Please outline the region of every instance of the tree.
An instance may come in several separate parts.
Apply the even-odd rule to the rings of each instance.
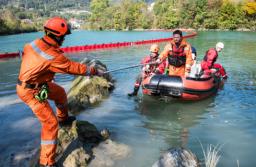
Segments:
[[[249,2],[247,3],[243,6],[243,10],[249,15],[251,16],[255,16],[256,14],[256,2]]]
[[[176,28],[179,25],[178,10],[174,5],[174,1],[172,0],[157,0],[154,6],[153,10],[155,15],[156,15],[155,19],[157,20],[156,23],[156,27],[168,29],[172,28]]]
[[[106,20],[105,16],[105,12],[106,10],[109,6],[109,1],[107,0],[92,0],[90,4],[91,14],[92,12],[90,19],[91,24],[92,22],[92,28],[99,28],[97,29],[101,28],[102,23]]]
[[[241,8],[241,7],[235,5],[228,1],[227,1],[223,3],[220,9],[220,13],[218,21],[219,23],[219,27],[223,29],[228,29],[233,30],[237,28],[244,23],[244,14]]]

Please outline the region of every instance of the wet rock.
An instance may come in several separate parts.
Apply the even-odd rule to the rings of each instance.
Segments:
[[[88,166],[91,167],[109,167],[114,166],[115,162],[116,161],[127,157],[131,154],[131,150],[128,146],[123,144],[119,144],[109,139],[99,144],[98,146],[93,149],[93,153],[95,157],[90,163]]]
[[[106,137],[101,135],[101,132],[104,136],[106,132],[110,136],[109,131],[105,130],[102,132],[98,131],[96,127],[92,124],[86,121],[74,121],[71,127],[63,127],[59,129],[58,134],[58,139],[56,155],[56,160],[59,166],[68,167],[78,167],[87,166],[92,163],[92,166],[105,166],[106,164],[110,165],[115,163],[115,161],[124,158],[128,156],[130,152],[130,148],[123,144],[118,144],[110,139],[105,140]],[[39,150],[33,157],[29,165],[33,167],[38,167],[39,155]]]
[[[101,70],[102,71],[106,71],[108,70],[106,65],[101,62],[101,61],[94,59],[85,58],[80,62],[82,63],[88,65],[86,66],[90,66],[92,65],[97,69]],[[111,75],[109,74],[111,73],[106,73],[108,74],[104,74],[103,77],[108,81],[113,83],[114,81]]]
[[[103,98],[108,96],[111,90],[113,90],[114,86],[114,81],[110,75],[111,74],[106,74],[102,77],[96,76],[87,77],[89,76],[80,76],[76,77],[74,81],[73,80],[72,85],[68,93],[68,106],[69,110],[71,113],[75,113],[85,109],[91,104],[97,103],[98,102],[102,100]],[[100,69],[102,71],[107,71],[107,67],[104,64],[97,60],[95,60],[85,59],[81,62],[89,66],[91,65],[95,65],[96,69]]]
[[[86,151],[81,147],[79,148],[77,148],[70,153],[67,157],[63,163],[63,166],[66,167],[78,167],[87,166],[88,162],[90,158],[90,155],[86,153]]]
[[[161,156],[158,161],[154,163],[152,167],[199,167],[199,162],[197,158],[190,150],[182,148],[172,148],[170,149],[162,155]]]
[[[100,131],[100,133],[104,140],[108,139],[110,137],[110,133],[108,129],[104,129]]]
[[[113,164],[115,160],[121,159],[125,157],[129,154],[130,150],[128,146],[122,144],[118,144],[109,139],[104,141],[105,137],[101,136],[106,134],[110,135],[109,131],[105,130],[99,132],[95,126],[86,121],[74,121],[71,128],[64,128],[60,129],[58,136],[59,140],[58,148],[59,152],[58,159],[58,164],[62,165],[65,167],[77,167],[84,166],[92,164],[92,166],[99,166],[97,165],[104,166],[103,164]]]

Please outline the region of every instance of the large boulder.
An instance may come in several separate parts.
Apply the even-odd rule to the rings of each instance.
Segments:
[[[109,139],[108,139],[105,141],[100,143],[97,147],[93,148],[94,159],[90,162],[89,167],[110,167],[114,166],[115,162],[122,159],[129,157],[130,153],[131,155],[131,150],[128,146],[123,144],[119,144]]]
[[[197,157],[189,150],[187,149],[181,148],[177,147],[179,148],[172,148],[170,149],[162,155],[161,156],[158,161],[154,163],[152,167],[199,167],[199,161]]]
[[[59,166],[68,167],[83,167],[87,166],[98,167],[108,167],[113,165],[115,161],[126,157],[130,155],[130,148],[123,144],[119,144],[115,142],[108,138],[109,134],[108,130],[104,129],[100,133],[94,125],[86,121],[74,121],[70,127],[63,127],[59,129],[58,134],[58,139],[56,159]],[[30,165],[32,167],[38,167],[39,151],[38,151],[31,160]]]
[[[76,77],[74,81],[73,80],[72,85],[68,93],[68,104],[69,112],[73,113],[80,112],[80,111],[85,109],[90,105],[98,102],[102,100],[103,98],[108,96],[110,91],[114,88],[114,81],[110,75],[111,74],[105,74],[101,77],[97,76],[80,76]],[[102,71],[107,71],[107,67],[104,64],[97,60],[91,60],[86,58],[81,62],[88,66],[93,65],[98,69]]]
[[[106,137],[107,130],[102,130],[100,133],[95,126],[86,121],[74,121],[71,128],[62,128],[59,130],[58,137],[59,142],[58,145],[58,164],[67,167],[71,167],[94,166],[94,167],[99,166],[99,167],[110,166],[107,164],[114,164],[116,160],[118,160],[126,157],[129,155],[130,151],[129,147],[123,144],[119,144]]]

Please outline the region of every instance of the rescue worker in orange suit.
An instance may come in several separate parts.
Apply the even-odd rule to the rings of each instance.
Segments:
[[[178,30],[175,30],[173,33],[173,40],[165,46],[164,51],[160,54],[160,58],[158,61],[162,62],[167,61],[169,73],[169,75],[183,76],[186,75],[187,77],[190,72],[192,64],[193,66],[192,52],[190,44],[183,38],[182,31]]]
[[[168,70],[166,72],[166,68],[168,65],[168,60],[161,62],[161,65],[160,63],[157,69],[157,73],[160,74],[167,74]],[[193,66],[192,64],[191,69],[192,71],[193,67],[196,63],[197,54],[196,49],[192,46],[191,45],[192,52]]]
[[[202,77],[209,77],[211,74],[216,73],[217,75],[221,75],[224,79],[228,79],[226,78],[228,77],[224,68],[221,64],[219,64],[215,63],[218,57],[218,52],[221,52],[224,47],[224,44],[222,42],[218,42],[215,48],[210,48],[206,53],[202,62],[201,63],[201,73]]]
[[[155,73],[156,67],[157,69],[158,64],[157,63],[155,64],[146,65],[142,68],[142,72],[137,76],[136,81],[134,85],[134,91],[128,94],[128,96],[135,96],[137,95],[143,78],[144,78]],[[159,46],[156,44],[152,44],[150,48],[150,55],[147,56],[142,59],[141,64],[154,63],[155,63],[158,58],[159,54],[159,50],[160,50]]]
[[[40,166],[44,166],[53,167],[58,165],[55,162],[56,141],[58,129],[58,123],[61,125],[69,125],[75,120],[75,116],[69,116],[67,106],[67,96],[64,89],[60,86],[52,81],[54,77],[55,73],[61,73],[81,75],[97,75],[97,70],[92,66],[87,66],[70,60],[64,56],[60,48],[64,40],[66,35],[71,34],[70,26],[68,24],[65,19],[58,17],[53,17],[46,21],[44,25],[45,34],[41,39],[37,39],[28,44],[25,45],[21,65],[20,72],[18,78],[18,82],[16,87],[17,93],[21,100],[30,107],[33,112],[40,122],[42,127],[41,132],[41,141]],[[54,100],[56,107],[56,116],[50,105],[47,99]]]

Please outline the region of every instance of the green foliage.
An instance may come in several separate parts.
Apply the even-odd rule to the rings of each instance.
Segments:
[[[233,4],[229,2],[226,2],[225,4],[224,2],[220,9],[220,13],[219,15],[218,22],[219,28],[224,29],[228,29],[233,30],[237,28],[244,23],[244,14],[241,8],[241,7],[236,6]]]
[[[123,0],[111,6],[109,5],[109,1],[105,0],[92,0],[90,5],[91,11],[92,13],[90,17],[91,27],[93,29],[111,29],[113,28],[117,30],[121,30],[125,29],[130,30],[137,28],[151,28],[152,17],[148,17],[148,16],[153,14],[147,11],[147,7],[146,3],[141,1],[135,2],[132,1],[134,0]]]
[[[256,16],[256,2],[250,2],[246,3],[243,7],[243,9],[248,15],[252,16]]]
[[[159,28],[166,29],[174,29],[180,27],[184,28],[207,29],[227,29],[232,30],[240,28],[248,28],[252,30],[256,30],[256,2],[241,1],[235,4],[230,0],[155,0],[153,7],[150,2],[153,0],[36,0],[12,0],[8,1],[0,1],[0,34],[7,34],[31,31],[35,31],[42,30],[43,23],[47,18],[58,15],[67,19],[76,18],[84,21],[82,27],[88,29],[95,29],[100,30],[109,29],[122,30],[145,29]],[[71,10],[75,11],[80,10],[86,10],[92,13],[80,13],[78,16],[75,12],[71,13],[66,12]],[[65,11],[65,13],[60,12]]]
[[[107,10],[109,6],[109,1],[107,0],[92,0],[90,4],[90,8],[92,13],[90,17],[91,27],[94,29],[99,29],[106,28],[106,22],[108,14]]]
[[[156,2],[153,10],[156,16],[156,27],[161,28],[168,29],[177,27],[179,24],[178,11],[176,10],[178,10],[174,5],[174,4],[173,0],[157,0]]]
[[[204,21],[204,28],[209,29],[217,29],[218,27],[218,14],[217,16],[218,11],[217,10],[215,11],[211,11],[206,14]]]
[[[1,11],[0,24],[0,35],[5,34],[11,34],[16,33],[27,32],[36,31],[36,29],[34,25],[29,22],[22,22],[20,19],[16,18],[14,14],[9,10],[3,10],[5,11]]]

